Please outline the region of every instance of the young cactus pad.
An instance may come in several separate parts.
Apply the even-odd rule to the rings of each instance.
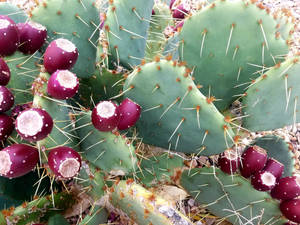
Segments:
[[[209,155],[221,153],[231,145],[231,137],[233,133],[229,125],[224,121],[224,117],[219,113],[212,102],[211,98],[203,96],[197,88],[189,74],[190,70],[183,66],[171,61],[161,60],[158,62],[152,62],[139,67],[129,76],[125,83],[123,91],[127,97],[139,104],[142,108],[142,114],[137,126],[139,133],[143,138],[143,142],[168,149],[189,153],[198,153],[204,155]]]

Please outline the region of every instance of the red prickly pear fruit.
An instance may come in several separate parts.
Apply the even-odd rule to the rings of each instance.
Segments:
[[[6,140],[10,135],[13,131],[14,130],[14,126],[12,118],[4,114],[0,114],[0,141]]]
[[[50,168],[54,173],[57,176],[61,178],[71,178],[78,174],[79,171],[81,166],[81,156],[76,151],[71,148],[67,147],[58,147],[51,150],[48,156],[48,164]]]
[[[47,90],[48,94],[57,99],[68,99],[74,96],[78,91],[79,85],[79,81],[76,75],[68,70],[57,70],[56,72],[52,74],[48,81],[47,88]]]
[[[14,97],[10,90],[4,86],[0,86],[0,112],[5,112],[12,108],[12,107],[14,104]]]
[[[116,128],[118,124],[120,119],[120,115],[118,107],[116,104],[110,101],[100,101],[95,107],[92,112],[92,122],[95,128],[99,130],[100,131],[105,131],[103,132],[111,131]]]
[[[262,148],[258,146],[254,145],[255,146],[248,147],[244,152],[242,155],[242,161],[240,169],[241,173],[241,175],[247,178],[249,177],[256,172],[262,170],[265,166],[267,159],[267,151]]]
[[[0,19],[4,19],[8,20],[11,24],[16,25],[16,23],[8,16],[4,15],[0,15]]]
[[[182,28],[184,24],[185,21],[184,20],[176,24],[175,29],[174,27],[174,32],[178,32],[177,31],[179,32]]]
[[[186,14],[188,14],[188,13],[190,9],[190,7],[188,5],[180,4],[178,6],[177,5],[175,9],[174,9],[172,14],[173,18],[178,19],[184,19]]]
[[[222,154],[218,161],[220,169],[224,172],[228,174],[232,174],[236,172],[239,167],[240,163],[239,157],[237,152],[236,151],[232,149],[228,149]]]
[[[45,27],[40,24],[35,22],[30,21],[26,23],[21,23],[17,24],[18,32],[19,30],[20,39],[20,43],[17,49],[25,54],[32,54],[41,48],[44,43],[45,43],[47,36],[47,31],[46,27]]]
[[[291,221],[299,224],[300,222],[300,199],[295,199],[291,200],[287,200],[280,203],[280,209],[282,213],[285,217]]]
[[[275,179],[279,179],[282,175],[284,171],[284,165],[278,161],[272,158],[269,158],[267,161],[265,168],[263,170],[271,173],[277,178]]]
[[[0,85],[5,86],[9,83],[11,75],[10,70],[8,66],[5,61],[1,58],[0,59]]]
[[[120,115],[120,120],[118,125],[118,129],[121,130],[125,130],[135,125],[135,124],[138,120],[140,117],[141,113],[141,109],[140,105],[139,105],[128,98],[127,98],[122,101],[118,108]]]
[[[171,0],[169,6],[169,7],[171,10],[176,0]]]
[[[3,56],[7,56],[11,55],[16,51],[19,44],[19,34],[16,26],[14,22],[9,18],[1,16],[0,21],[0,55]]]
[[[23,111],[27,109],[30,109],[32,106],[32,102],[29,102],[29,103],[17,105],[11,110],[11,115],[15,120],[19,114]]]
[[[271,173],[267,171],[259,171],[252,175],[251,178],[251,183],[254,188],[259,191],[268,191],[272,189],[276,184],[276,177]]]
[[[54,73],[57,69],[66,70],[71,69],[76,62],[78,57],[78,51],[75,45],[70,41],[66,39],[60,38],[51,42],[47,48],[44,55],[44,64],[45,68],[50,74]]]
[[[22,111],[19,115],[18,115],[15,123],[16,129],[19,135],[24,139],[28,141],[37,141],[41,140],[45,138],[51,133],[53,126],[53,121],[51,117],[45,110],[37,108],[33,108]]]
[[[12,145],[7,147],[0,151],[0,175],[9,178],[14,178],[22,176],[28,173],[32,170],[33,170],[39,160],[39,154],[37,149],[31,146],[23,144],[14,144]]]
[[[293,176],[289,177],[285,177],[278,180],[278,182],[274,188],[272,189],[271,194],[272,197],[281,200],[287,200],[295,198],[299,196],[300,196],[300,176]]]

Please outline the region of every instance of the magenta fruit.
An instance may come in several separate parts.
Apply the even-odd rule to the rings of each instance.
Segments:
[[[20,136],[24,139],[28,141],[37,141],[41,140],[45,138],[50,134],[53,127],[53,121],[51,117],[45,110],[37,108],[32,108],[23,111],[19,114],[17,118],[15,123],[16,129]]]
[[[268,191],[272,189],[276,184],[276,177],[271,173],[267,171],[259,171],[252,175],[251,178],[251,183],[254,188],[259,191]]]
[[[289,177],[285,177],[280,179],[279,180],[275,187],[272,189],[271,194],[272,197],[281,200],[286,200],[295,198],[299,196],[300,196],[300,176],[293,176]]]
[[[53,73],[48,81],[47,90],[48,94],[57,99],[67,99],[73,97],[78,91],[79,85],[79,81],[76,75],[68,70],[58,70],[54,73]]]
[[[12,23],[12,20],[7,18],[8,17],[1,16],[0,21],[0,55],[3,56],[7,56],[13,54],[17,49],[19,42],[19,34],[17,29],[15,23]]]
[[[0,112],[5,112],[9,110],[14,104],[14,97],[10,90],[4,86],[0,86]]]
[[[267,160],[267,151],[262,148],[258,146],[254,145],[255,146],[248,147],[244,152],[242,155],[242,161],[240,171],[241,171],[241,175],[245,177],[246,178],[250,177],[254,173],[263,169]]]
[[[177,6],[176,6],[172,13],[173,18],[180,19],[184,19],[185,15],[187,15],[190,9],[189,9],[190,7],[188,5],[180,4]]]
[[[11,115],[15,120],[19,114],[23,111],[32,107],[32,102],[29,102],[29,103],[17,105],[13,108],[11,112]]]
[[[171,10],[176,0],[171,0],[169,6],[169,7]]]
[[[119,122],[120,116],[118,106],[114,103],[110,101],[100,101],[95,107],[92,112],[92,122],[95,128],[99,130],[100,131],[105,131],[103,132],[111,131],[116,128]]]
[[[75,176],[79,171],[81,166],[81,159],[80,155],[76,151],[71,148],[67,147],[58,147],[51,150],[48,156],[48,163],[50,168],[54,173],[57,176],[63,178],[71,178]]]
[[[10,178],[14,178],[22,176],[28,173],[32,170],[33,170],[39,160],[39,154],[37,149],[31,146],[23,144],[16,144],[9,146],[0,151],[0,175],[6,177]]]
[[[6,140],[13,131],[14,127],[13,121],[12,118],[4,114],[0,114],[0,141]]]
[[[137,122],[140,117],[141,113],[141,109],[140,105],[139,105],[128,98],[127,98],[122,101],[118,108],[120,115],[120,120],[118,126],[117,126],[119,130],[125,130],[133,126]]]
[[[78,56],[78,51],[75,45],[70,41],[66,39],[61,38],[53,41],[48,46],[44,55],[44,65],[46,70],[51,74],[55,72],[56,70],[60,69],[64,70],[65,69],[67,70],[72,68],[72,66],[76,63]]]
[[[282,175],[284,171],[284,165],[278,161],[272,158],[269,158],[267,161],[266,165],[264,169],[264,171],[266,171],[271,173],[277,178],[275,179],[279,179]]]
[[[5,15],[0,15],[0,19],[4,19],[8,20],[11,24],[16,25],[16,24],[9,16]]]
[[[0,59],[0,85],[5,86],[9,83],[10,77],[11,75],[10,70],[8,66],[5,61],[1,58]]]
[[[300,222],[300,199],[292,199],[294,200],[289,200],[281,202],[280,207],[280,209],[283,215],[291,221],[299,224]]]
[[[40,49],[45,42],[47,37],[47,31],[46,27],[45,27],[40,24],[30,21],[26,23],[21,23],[17,24],[18,32],[19,30],[20,39],[20,43],[18,47],[18,49],[22,52],[26,54],[31,54],[35,52]]]
[[[240,163],[238,153],[234,150],[232,149],[228,149],[222,154],[218,161],[220,169],[224,172],[228,174],[232,174],[236,172],[239,167]]]

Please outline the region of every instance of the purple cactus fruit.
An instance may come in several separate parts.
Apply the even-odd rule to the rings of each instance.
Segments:
[[[9,110],[14,104],[14,97],[10,90],[4,86],[0,86],[0,112],[5,112]]]
[[[6,140],[13,131],[14,127],[13,121],[11,117],[10,117],[5,114],[0,114],[0,139],[1,141]]]
[[[299,196],[300,196],[300,176],[293,176],[289,177],[285,177],[278,180],[278,182],[274,188],[272,189],[271,194],[272,197],[281,200],[287,200],[295,198]]]
[[[110,101],[100,101],[95,107],[92,112],[92,122],[95,128],[99,130],[100,131],[105,131],[103,132],[111,131],[116,128],[118,124],[120,119],[120,115],[118,107],[116,104]]]
[[[42,26],[41,24],[30,21],[26,23],[21,23],[17,24],[18,32],[19,30],[20,39],[20,43],[18,47],[19,50],[25,54],[31,54],[35,52],[40,49],[45,42],[47,37],[47,31],[46,27]]]
[[[240,170],[241,171],[241,175],[247,178],[249,177],[256,172],[262,170],[265,166],[267,159],[267,151],[262,148],[258,146],[254,145],[255,146],[250,146],[250,147],[246,149],[242,155],[242,162]]]
[[[18,115],[15,123],[16,129],[20,136],[24,139],[28,141],[37,141],[41,140],[45,138],[50,134],[53,127],[53,121],[51,117],[45,110],[37,108],[33,108],[22,111],[19,115]]]
[[[16,24],[9,16],[5,15],[0,15],[0,19],[6,19],[7,20],[14,25],[16,25]]]
[[[33,170],[39,160],[39,154],[37,149],[31,146],[23,144],[14,144],[12,145],[7,147],[0,151],[0,175],[9,178],[14,178],[22,176],[28,173],[32,170]]]
[[[282,175],[284,171],[284,165],[278,161],[272,158],[269,158],[267,161],[265,168],[263,170],[271,173],[277,178],[275,179],[279,179]]]
[[[15,24],[11,22],[12,20],[2,16],[0,19],[0,55],[3,56],[7,56],[13,54],[17,49],[19,42],[19,34],[17,28]]]
[[[51,150],[48,156],[48,164],[50,168],[54,173],[57,176],[63,178],[71,178],[75,176],[79,171],[81,166],[81,159],[80,155],[76,151],[71,148],[67,147],[58,147]]]
[[[128,98],[127,98],[122,101],[118,108],[120,115],[120,120],[118,126],[117,126],[119,130],[125,130],[135,125],[135,124],[138,120],[140,117],[141,113],[141,109],[140,105],[139,105]]]
[[[19,114],[23,111],[32,107],[32,102],[29,103],[17,105],[13,108],[11,112],[11,115],[15,120]]]
[[[172,9],[174,4],[176,0],[171,0],[169,6],[170,9]]]
[[[183,20],[178,23],[176,25],[174,29],[174,32],[180,31],[181,30],[183,26],[185,21]]]
[[[79,85],[79,81],[76,75],[68,70],[57,70],[56,72],[52,74],[48,82],[47,90],[48,94],[57,99],[67,99],[73,97],[78,91]]]
[[[180,4],[176,6],[172,13],[173,18],[178,19],[184,19],[186,14],[188,14],[188,13],[190,9],[189,5],[185,4]]]
[[[252,175],[251,178],[251,183],[254,188],[259,191],[268,191],[272,189],[276,184],[276,177],[271,173],[267,171],[259,171]]]
[[[10,70],[8,66],[5,61],[1,58],[0,59],[0,85],[5,86],[9,83],[10,77],[11,75]]]
[[[65,69],[71,69],[76,62],[78,57],[78,51],[75,45],[70,41],[66,39],[61,38],[55,40],[50,43],[45,52],[44,57],[44,65],[46,70],[51,74],[55,72],[56,70],[60,69],[64,70]]]
[[[228,174],[232,174],[236,172],[239,167],[240,164],[239,157],[236,151],[232,149],[228,149],[222,154],[218,161],[220,168],[222,171]]]
[[[280,209],[283,215],[291,221],[296,223],[299,224],[300,222],[300,199],[294,199],[292,200],[288,200],[281,202],[280,207]]]

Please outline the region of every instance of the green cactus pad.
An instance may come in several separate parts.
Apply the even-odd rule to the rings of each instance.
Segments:
[[[299,77],[300,70],[300,65],[299,58],[290,58],[279,66],[276,66],[270,70],[264,75],[257,79],[254,85],[247,91],[246,96],[243,100],[244,108],[243,126],[252,131],[264,131],[274,129],[281,128],[287,125],[292,125],[300,122],[300,75]]]
[[[256,138],[251,145],[256,145],[261,147],[266,150],[267,150],[268,156],[273,158],[277,160],[283,164],[284,166],[284,170],[283,177],[292,176],[295,171],[295,158],[294,160],[295,155],[293,154],[292,150],[290,150],[288,143],[284,141],[284,139],[278,136],[272,135],[268,135],[258,138]]]
[[[33,10],[31,19],[46,26],[47,28],[49,38],[47,39],[48,43],[57,38],[64,38],[68,39],[75,44],[78,49],[79,55],[76,64],[72,70],[77,76],[86,78],[91,76],[95,69],[95,63],[97,48],[97,41],[99,37],[99,27],[100,21],[99,14],[93,0],[82,0],[78,1],[70,0],[45,0],[43,4],[41,4]]]
[[[6,15],[10,17],[15,23],[22,23],[26,21],[28,17],[27,16],[24,11],[14,5],[11,4],[7,2],[0,2],[0,15]]]
[[[209,211],[217,216],[234,224],[268,224],[281,225],[287,222],[282,217],[279,207],[279,201],[275,200],[266,192],[261,192],[256,190],[251,186],[251,182],[239,175],[229,175],[216,168],[203,168],[197,169],[187,170],[183,172],[181,180],[181,185],[194,197],[196,201],[205,206]]]
[[[201,90],[205,95],[211,95],[220,100],[216,102],[216,107],[222,111],[229,107],[230,104],[242,95],[250,84],[252,80],[258,77],[260,72],[265,72],[267,67],[271,67],[281,60],[283,55],[288,54],[288,46],[285,41],[280,36],[276,36],[276,22],[270,14],[265,10],[261,9],[254,4],[243,1],[230,1],[218,0],[192,16],[186,19],[179,37],[180,41],[179,52],[180,59],[187,62],[187,65],[194,69],[195,82],[204,86]]]
[[[88,215],[86,215],[84,219],[78,224],[81,225],[95,225],[106,224],[108,219],[108,214],[106,210],[103,207],[99,206],[92,206]]]
[[[112,193],[112,197],[111,201],[114,206],[119,208],[127,214],[132,220],[140,225],[147,225],[151,224],[156,225],[170,225],[179,224],[192,225],[192,222],[173,207],[166,201],[160,197],[155,195],[151,192],[145,189],[141,186],[135,183],[131,183],[128,179],[128,181],[121,181],[116,185],[114,186],[114,190]]]
[[[81,113],[77,116],[76,121],[76,128],[77,133],[80,138],[80,146],[84,156],[91,163],[97,167],[100,168],[106,172],[120,172],[126,174],[136,171],[136,167],[137,159],[135,154],[133,145],[130,143],[123,136],[109,132],[100,132],[92,125],[91,120],[91,115],[90,111],[85,113]]]
[[[178,51],[179,43],[179,39],[178,34],[174,34],[174,36],[170,37],[167,41],[164,48],[163,52],[164,53],[162,54],[166,56],[171,55],[173,60],[179,60],[179,49]]]
[[[136,175],[137,175],[140,180],[140,182],[148,187],[152,187],[156,185],[160,185],[162,183],[168,183],[172,182],[172,178],[175,178],[176,174],[177,171],[181,171],[184,166],[184,160],[180,157],[175,155],[171,155],[167,153],[158,156],[154,156],[150,158],[146,159],[142,159],[141,165],[142,171],[138,171]]]
[[[140,64],[142,58],[144,58],[146,45],[147,33],[151,16],[152,10],[154,4],[154,0],[114,0],[112,4],[108,7],[107,16],[104,26],[105,26],[106,34],[109,45],[109,49],[114,61],[125,66],[129,68]]]
[[[230,127],[224,120],[224,118],[215,107],[210,98],[205,98],[196,87],[186,67],[178,65],[173,61],[160,60],[160,62],[155,62],[149,63],[137,68],[127,79],[124,86],[124,90],[125,96],[140,104],[142,108],[142,113],[137,126],[140,135],[145,143],[165,148],[182,152],[209,155],[220,153],[231,146],[231,139],[228,135],[233,136],[233,133]]]
[[[70,225],[66,219],[61,215],[59,214],[57,214],[49,218],[48,225]]]

